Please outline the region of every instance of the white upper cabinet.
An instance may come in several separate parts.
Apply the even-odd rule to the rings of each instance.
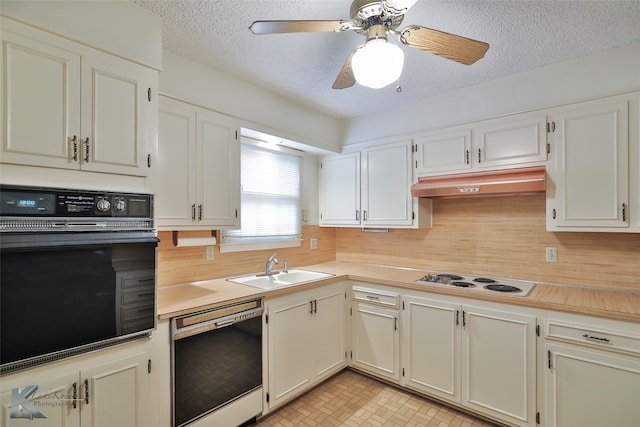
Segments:
[[[372,147],[363,151],[361,161],[361,194],[362,222],[363,226],[381,227],[402,226],[411,228],[413,220],[413,202],[410,192],[412,181],[411,158],[412,160],[411,141],[407,140],[401,142]]]
[[[2,88],[4,101],[2,105],[2,162],[6,163],[139,176],[147,176],[149,172],[147,139],[156,133],[150,127],[155,126],[156,102],[150,99],[156,96],[158,73],[151,69],[8,20],[3,18]]]
[[[415,137],[416,151],[415,176],[425,176],[507,168],[519,166],[531,166],[544,163],[547,159],[546,144],[546,115],[537,112],[514,115],[473,123],[462,126],[423,133]]]
[[[619,96],[571,105],[555,110],[552,117],[552,158],[548,170],[551,182],[547,189],[547,231],[579,231],[640,232],[639,222],[631,222],[631,216],[635,213],[631,206],[638,201],[636,196],[640,184],[629,178],[637,175],[638,161],[630,154],[638,150],[638,116],[630,115],[630,111],[637,110],[637,94]]]
[[[408,228],[429,227],[431,223],[431,206],[429,200],[412,198],[410,191],[412,180],[412,142],[407,140],[368,147],[360,151],[321,159],[320,171],[320,226],[329,226],[392,228]]]
[[[467,172],[471,167],[471,129],[466,127],[446,129],[446,130],[430,132],[420,135],[415,138],[416,151],[416,157],[415,168],[418,175],[459,172]]]
[[[240,224],[240,145],[237,137],[238,125],[233,118],[179,101],[164,97],[160,101],[160,110],[158,140],[158,160],[159,168],[163,173],[158,174],[156,190],[156,212],[158,226],[165,229],[178,230],[222,228],[237,228]]]
[[[479,169],[491,169],[513,165],[526,166],[530,163],[540,164],[547,161],[547,153],[546,149],[547,137],[546,127],[547,119],[546,115],[534,111],[534,113],[519,114],[485,121],[474,125],[473,132],[473,150],[471,156],[474,166]]]
[[[319,192],[320,198],[320,226],[359,226],[361,222],[360,203],[360,152],[322,159],[320,167],[320,188]]]

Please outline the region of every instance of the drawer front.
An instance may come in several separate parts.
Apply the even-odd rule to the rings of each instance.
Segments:
[[[353,299],[357,301],[366,302],[386,307],[399,308],[399,294],[393,293],[389,293],[377,290],[367,289],[368,288],[353,287]]]
[[[545,338],[598,348],[605,350],[614,351],[640,356],[640,337],[626,333],[612,331],[602,330],[584,325],[566,323],[549,320],[546,323]]]

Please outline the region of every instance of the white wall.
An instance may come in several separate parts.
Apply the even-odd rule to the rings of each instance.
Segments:
[[[622,47],[521,73],[408,104],[391,112],[387,111],[354,118],[346,124],[343,139],[345,145],[391,136],[403,135],[485,119],[501,115],[551,107],[640,89],[640,42]]]
[[[214,69],[165,51],[164,56],[164,68],[160,75],[160,91],[164,94],[238,118],[246,122],[242,126],[333,152],[340,152],[342,123],[336,118],[310,108]]]

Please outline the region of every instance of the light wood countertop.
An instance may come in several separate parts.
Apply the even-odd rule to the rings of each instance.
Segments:
[[[414,283],[426,274],[434,271],[335,261],[324,263],[306,266],[300,268],[334,274],[333,278],[267,291],[231,282],[224,279],[217,279],[161,288],[158,292],[158,314],[160,319],[166,319],[180,315],[217,307],[223,305],[259,297],[271,298],[346,279],[373,283],[440,294],[445,294],[503,303],[596,316],[613,319],[640,322],[640,291],[623,291],[539,283],[528,296],[521,297],[488,293],[472,293],[468,290],[436,285]]]

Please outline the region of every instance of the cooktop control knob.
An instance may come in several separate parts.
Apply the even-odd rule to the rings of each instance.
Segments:
[[[106,212],[110,210],[111,206],[111,204],[108,199],[100,199],[96,204],[97,209],[102,212]]]
[[[116,201],[114,207],[117,212],[123,212],[127,209],[127,205],[125,201],[121,199]]]

